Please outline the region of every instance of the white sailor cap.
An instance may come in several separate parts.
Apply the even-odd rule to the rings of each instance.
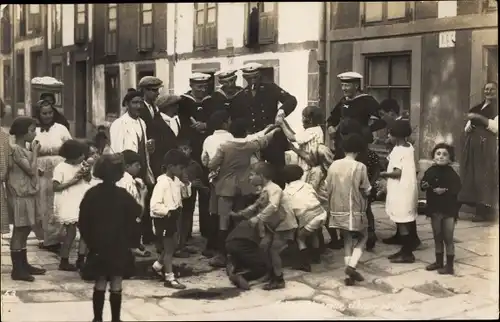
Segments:
[[[252,63],[245,64],[241,69],[244,76],[249,76],[258,74],[259,71],[262,66],[261,64],[254,62],[250,62]]]
[[[236,72],[238,71],[231,69],[227,69],[229,70],[225,70],[219,71],[214,75],[218,77],[219,81],[228,81],[236,78],[237,77]]]
[[[192,74],[189,79],[190,83],[194,83],[203,84],[208,82],[211,77],[211,75],[203,73],[196,72]]]
[[[345,72],[338,75],[337,74],[338,79],[342,82],[348,82],[359,81],[363,79],[363,76],[360,74],[356,72],[352,72],[352,71],[350,72]]]

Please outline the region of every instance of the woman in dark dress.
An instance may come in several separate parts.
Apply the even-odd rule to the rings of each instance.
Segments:
[[[490,82],[484,86],[484,101],[470,109],[467,118],[468,121],[465,128],[466,134],[464,147],[462,152],[460,168],[462,183],[462,189],[459,194],[458,198],[460,203],[476,207],[476,215],[473,221],[477,222],[492,219],[492,215],[498,210],[498,144],[497,129],[495,130],[493,125],[497,122],[493,120],[498,117],[497,94],[497,83]]]
[[[94,176],[104,181],[87,191],[80,205],[80,209],[78,226],[82,238],[90,249],[83,273],[95,280],[93,299],[94,321],[102,321],[102,315],[107,284],[110,283],[110,295],[109,299],[111,307],[112,321],[120,321],[120,314],[122,295],[122,278],[131,276],[134,264],[134,258],[130,250],[133,246],[136,226],[136,219],[142,211],[141,207],[125,189],[117,187],[115,183],[123,176],[123,162],[121,154],[103,155],[96,163],[94,169]]]

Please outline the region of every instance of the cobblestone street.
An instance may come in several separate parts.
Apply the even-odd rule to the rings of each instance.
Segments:
[[[423,268],[434,260],[432,234],[430,224],[423,215],[418,217],[418,231],[424,245],[415,254],[417,261],[413,264],[391,264],[386,256],[395,251],[396,247],[377,243],[374,253],[363,254],[359,268],[366,280],[357,286],[347,287],[343,284],[343,255],[341,250],[330,251],[324,255],[322,264],[314,265],[312,274],[285,269],[286,289],[268,292],[255,284],[250,291],[240,292],[231,285],[222,269],[215,270],[208,265],[208,260],[197,254],[188,259],[176,259],[176,264],[181,267],[181,279],[189,288],[183,292],[165,288],[157,281],[148,278],[124,281],[122,315],[123,321],[166,320],[213,320],[298,319],[397,319],[498,318],[498,225],[470,223],[470,215],[462,214],[455,231],[456,247],[456,276],[442,276]],[[90,321],[92,317],[92,284],[82,281],[76,273],[57,271],[59,259],[54,254],[38,250],[37,241],[34,237],[29,240],[28,255],[32,264],[40,265],[49,270],[45,276],[37,276],[34,283],[11,281],[10,276],[11,265],[8,240],[2,239],[2,255],[1,259],[2,321]],[[394,228],[387,218],[381,205],[377,204],[373,207],[377,220],[377,234],[379,239],[393,235]],[[193,247],[201,249],[199,238],[195,238]],[[110,318],[109,306],[106,302],[105,320]]]

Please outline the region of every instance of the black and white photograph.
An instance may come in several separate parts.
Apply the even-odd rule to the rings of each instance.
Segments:
[[[0,4],[0,114],[1,318],[2,322],[334,320],[446,320],[499,319],[498,7],[497,0],[418,1],[260,2],[219,2]]]

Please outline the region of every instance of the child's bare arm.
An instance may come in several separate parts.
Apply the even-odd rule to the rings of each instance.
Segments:
[[[397,179],[401,178],[402,170],[398,168],[392,168],[394,169],[390,172],[381,172],[380,175],[381,178],[386,178]]]

